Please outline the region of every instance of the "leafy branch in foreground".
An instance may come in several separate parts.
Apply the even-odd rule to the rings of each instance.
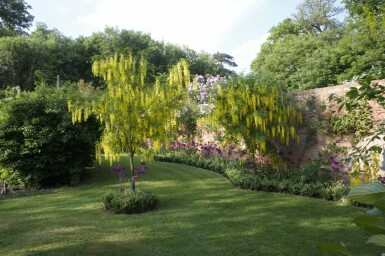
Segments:
[[[373,182],[371,183],[367,183],[359,184],[350,191],[347,197],[357,202],[373,206],[373,208],[365,212],[367,215],[356,217],[352,222],[354,224],[372,234],[366,242],[368,244],[385,247],[385,185],[378,182]],[[317,248],[320,252],[325,253],[344,255],[352,255],[344,244],[328,243],[322,243],[317,246]]]

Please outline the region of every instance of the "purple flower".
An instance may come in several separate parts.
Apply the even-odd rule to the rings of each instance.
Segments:
[[[132,176],[132,181],[134,182],[138,180],[138,176]]]
[[[122,172],[126,169],[125,168],[124,166],[117,165],[119,166],[112,167],[111,170],[111,171],[116,172]]]
[[[235,148],[235,146],[234,145],[230,145],[229,148],[229,150],[234,150]]]
[[[331,165],[331,168],[333,171],[338,172],[339,171],[339,167],[338,164],[334,163]]]
[[[122,186],[120,189],[120,192],[124,192],[125,190]]]
[[[142,166],[146,165],[146,164],[143,160],[141,163]]]
[[[145,171],[144,170],[137,167],[134,167],[134,172],[138,174],[144,174]]]
[[[124,179],[120,178],[122,179],[119,179],[119,182],[122,183],[124,182]]]

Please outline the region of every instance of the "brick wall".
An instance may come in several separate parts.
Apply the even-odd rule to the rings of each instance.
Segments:
[[[339,96],[343,96],[352,87],[359,87],[359,83],[351,83],[330,87],[320,88],[303,91],[294,94],[294,96],[298,101],[304,110],[303,121],[303,125],[298,130],[300,137],[300,143],[292,142],[289,147],[284,149],[285,153],[291,152],[292,161],[301,162],[305,161],[309,158],[313,159],[318,157],[319,153],[325,150],[327,146],[331,141],[335,141],[337,146],[345,146],[351,149],[352,143],[352,136],[338,136],[340,137],[332,136],[326,131],[320,131],[313,143],[307,143],[306,138],[306,127],[309,123],[309,121],[321,115],[326,121],[332,110],[337,111],[338,109],[337,103],[328,101],[328,97],[332,94]],[[372,109],[372,114],[374,122],[377,123],[385,119],[385,109],[380,106],[375,102],[370,102]],[[375,82],[385,86],[385,80],[379,80]],[[385,162],[383,157],[382,160],[382,165],[385,171]],[[309,104],[310,101],[316,104]],[[378,143],[382,143],[380,140]]]

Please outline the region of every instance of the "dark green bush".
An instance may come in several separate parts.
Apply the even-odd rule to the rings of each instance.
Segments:
[[[334,183],[329,185],[324,189],[323,198],[328,199],[326,200],[331,200],[335,201],[340,200],[349,193],[349,192],[351,188],[346,186],[341,182],[336,182]]]
[[[18,172],[29,186],[38,187],[49,187],[61,185],[77,185],[86,175],[86,168],[93,165],[95,157],[95,145],[99,136],[99,126],[94,117],[83,123],[72,124],[71,114],[67,110],[67,98],[69,94],[75,92],[64,88],[60,92],[56,89],[43,87],[35,92],[23,92],[16,97],[1,104],[0,135],[0,165]]]
[[[265,171],[257,172],[256,178],[245,170],[233,167],[225,169],[225,174],[230,181],[235,185],[245,189],[249,189],[258,191],[275,192],[306,196],[308,197],[323,198],[329,200],[340,200],[349,192],[350,188],[346,186],[341,182],[329,182],[316,180],[312,182],[304,182],[307,181],[303,177],[299,178],[295,176],[289,176],[295,174],[286,175],[282,175],[278,173],[269,174]]]
[[[278,191],[276,192],[285,193],[290,193],[290,187],[292,186],[293,182],[291,180],[287,179],[282,179],[284,180],[280,180],[277,185],[277,189]]]
[[[242,185],[244,181],[245,177],[245,176],[242,170],[241,169],[233,168],[228,168],[225,170],[225,174],[230,181],[235,185]]]
[[[105,210],[118,214],[127,214],[140,213],[154,209],[158,206],[159,202],[159,198],[149,191],[149,190],[137,188],[135,193],[131,192],[127,192],[127,194],[115,192],[108,193],[103,199]]]
[[[300,182],[306,183],[321,182],[327,182],[334,181],[338,179],[337,174],[333,172],[328,164],[321,160],[314,160],[303,164],[298,167],[294,168],[292,168],[289,172],[289,176],[292,177],[296,177],[296,179]]]

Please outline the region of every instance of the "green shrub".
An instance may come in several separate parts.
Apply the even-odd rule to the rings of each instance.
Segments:
[[[300,195],[310,197],[315,197],[319,198],[322,196],[324,187],[325,186],[321,183],[317,182],[315,183],[308,183],[302,184],[301,190],[300,191]]]
[[[292,186],[293,182],[291,180],[287,179],[283,179],[279,181],[277,185],[277,191],[281,193],[290,193],[290,187]]]
[[[333,181],[337,179],[337,174],[332,171],[329,164],[321,160],[312,160],[314,161],[310,161],[303,164],[298,167],[291,169],[290,172],[289,176],[295,178],[300,182],[307,183],[322,182],[326,182]]]
[[[12,188],[21,188],[25,187],[26,182],[25,180],[20,173],[9,168],[1,168],[0,166],[0,179],[2,179],[6,184]]]
[[[151,191],[144,189],[137,188],[135,193],[131,192],[127,192],[127,194],[115,192],[108,193],[103,199],[104,206],[105,210],[118,214],[127,214],[140,213],[148,211],[154,209],[158,206],[159,202],[159,198],[152,193]]]
[[[95,156],[95,145],[99,136],[99,126],[94,117],[83,123],[73,125],[71,115],[67,110],[67,98],[69,94],[76,92],[62,88],[60,92],[54,88],[47,88],[43,87],[35,92],[24,92],[14,99],[8,100],[1,105],[0,132],[0,165],[18,172],[30,187],[49,187],[61,185],[76,185],[86,176],[85,167],[93,167]]]
[[[238,186],[242,186],[246,177],[241,169],[233,168],[226,168],[224,173],[227,177],[233,184]]]
[[[325,188],[323,194],[323,198],[328,199],[326,200],[331,200],[335,201],[340,200],[348,194],[350,190],[350,187],[345,186],[342,182],[336,182],[332,184],[331,184],[326,187]]]

